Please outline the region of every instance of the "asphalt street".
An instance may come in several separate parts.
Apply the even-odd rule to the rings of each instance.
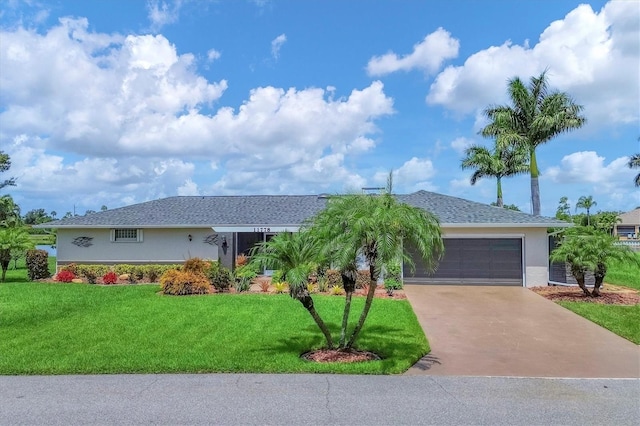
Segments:
[[[636,379],[565,379],[486,377],[424,376],[275,375],[236,374],[162,375],[31,376],[0,376],[0,425],[190,425],[203,424],[226,425],[535,425],[640,425],[640,381]]]

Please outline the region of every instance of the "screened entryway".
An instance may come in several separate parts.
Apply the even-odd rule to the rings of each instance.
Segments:
[[[413,248],[409,247],[407,249],[415,264],[415,271],[412,271],[409,265],[404,264],[404,282],[432,284],[485,285],[523,286],[523,261],[522,238],[444,238],[445,253],[435,273],[428,273],[425,269],[422,261]]]

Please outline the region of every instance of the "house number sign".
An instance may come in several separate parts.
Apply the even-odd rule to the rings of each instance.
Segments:
[[[269,227],[254,227],[253,230],[253,232],[271,232],[271,228]]]

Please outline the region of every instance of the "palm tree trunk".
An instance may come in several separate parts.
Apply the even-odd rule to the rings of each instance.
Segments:
[[[606,264],[598,264],[594,272],[595,280],[594,288],[591,294],[594,297],[600,297],[600,289],[603,283],[606,272]]]
[[[300,301],[305,308],[310,314],[322,332],[325,337],[327,344],[328,349],[333,349],[334,345],[330,331],[324,322],[315,309],[314,305],[313,300],[306,289],[296,292],[294,297],[299,301]]]
[[[345,305],[343,315],[339,344],[339,348],[343,348],[345,343],[349,316],[352,299],[353,294],[355,290],[357,274],[355,267],[352,269],[341,272],[341,276],[343,284],[343,288],[345,289]]]
[[[503,196],[501,182],[501,177],[497,177],[497,201],[496,203],[498,207],[503,207]]]
[[[370,261],[369,269],[370,273],[370,282],[369,289],[363,309],[358,322],[346,346],[347,349],[351,349],[358,335],[361,330],[368,315],[375,293],[377,285],[378,274],[375,267],[375,262]]]
[[[531,193],[532,209],[533,215],[540,215],[540,201],[539,178],[539,171],[537,166],[537,162],[535,153],[535,149],[534,147],[530,149],[530,164],[531,186]]]
[[[591,294],[587,288],[586,289],[584,271],[580,269],[581,270],[573,270],[572,273],[578,284],[578,285],[583,292],[586,296],[591,296]]]

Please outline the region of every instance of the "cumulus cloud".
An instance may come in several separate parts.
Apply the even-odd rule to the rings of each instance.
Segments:
[[[370,76],[380,76],[392,73],[398,71],[410,71],[416,69],[422,70],[426,74],[432,74],[439,70],[445,60],[457,57],[459,48],[459,41],[452,37],[450,33],[442,28],[438,28],[437,30],[427,36],[420,42],[414,45],[412,53],[400,56],[392,52],[379,56],[375,56],[369,60],[367,67],[367,71]]]
[[[220,58],[221,57],[221,53],[218,51],[214,49],[210,49],[207,53],[207,58],[208,62],[212,62]]]
[[[427,158],[421,158],[413,157],[397,169],[393,170],[393,180],[394,192],[413,192],[419,190],[435,190],[436,186],[429,180],[435,176],[435,169],[431,160]],[[378,186],[385,186],[389,172],[380,171],[374,175],[373,180]]]
[[[621,157],[613,159],[607,165],[606,158],[593,151],[574,152],[561,158],[560,165],[550,167],[542,173],[541,178],[557,184],[582,184],[595,194],[605,194],[612,200],[629,200],[628,205],[640,202],[640,192],[633,186],[633,178],[637,172],[627,167],[628,157]]]
[[[87,19],[64,18],[55,26],[42,33],[21,27],[0,32],[0,100],[0,145],[15,159],[13,168],[22,176],[16,189],[23,194],[72,192],[78,198],[98,192],[95,187],[109,188],[116,200],[142,200],[175,193],[208,193],[217,189],[225,193],[306,191],[307,185],[331,188],[363,184],[366,179],[347,170],[345,164],[353,156],[373,149],[376,145],[377,119],[393,113],[393,100],[384,94],[384,85],[378,81],[334,100],[335,89],[258,87],[250,91],[246,100],[237,107],[218,105],[227,86],[226,81],[210,82],[198,74],[193,54],[178,54],[174,45],[162,35],[122,35],[89,32]],[[197,160],[216,169],[217,181],[207,185],[194,181],[193,172]]]
[[[286,35],[283,33],[271,41],[271,52],[272,56],[276,61],[279,57],[279,53],[282,46],[287,40]]]
[[[426,99],[428,104],[441,105],[460,114],[476,113],[488,105],[507,102],[506,81],[516,75],[526,80],[548,68],[551,86],[571,94],[577,102],[585,106],[585,113],[591,123],[629,123],[639,119],[638,100],[640,93],[638,74],[640,70],[640,11],[635,2],[613,1],[606,4],[600,12],[596,12],[588,5],[580,5],[560,20],[551,23],[542,33],[537,44],[530,48],[527,43],[520,45],[507,41],[499,46],[493,46],[472,55],[460,66],[449,66],[437,76],[430,89]]]

